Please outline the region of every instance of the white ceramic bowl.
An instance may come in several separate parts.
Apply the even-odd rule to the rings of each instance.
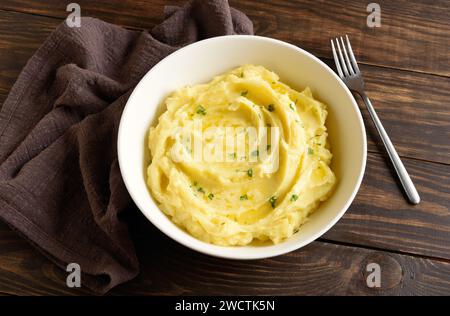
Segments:
[[[148,72],[139,83],[130,97],[123,112],[120,124],[118,138],[118,155],[121,172],[126,186],[133,200],[147,218],[165,234],[182,244],[199,252],[219,257],[235,259],[253,259],[270,257],[286,253],[304,246],[318,238],[333,226],[341,217],[352,202],[360,186],[365,169],[366,159],[366,136],[363,121],[356,102],[348,89],[330,68],[313,55],[293,45],[277,40],[263,37],[242,35],[217,37],[201,41],[185,47],[175,52],[161,61]],[[327,124],[333,157],[332,168],[339,180],[333,195],[314,212],[307,223],[302,225],[298,233],[281,243],[274,245],[261,246],[227,247],[213,245],[200,241],[179,228],[158,208],[150,194],[145,181],[146,167],[144,161],[147,149],[147,132],[150,124],[154,124],[163,110],[162,103],[166,96],[175,90],[186,85],[207,82],[215,76],[242,64],[252,64],[261,65],[277,73],[282,81],[299,91],[307,86],[311,87],[314,96],[328,104],[329,114]]]

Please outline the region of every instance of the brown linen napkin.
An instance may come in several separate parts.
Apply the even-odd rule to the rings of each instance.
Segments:
[[[134,278],[139,273],[139,264],[122,215],[131,201],[122,181],[118,166],[116,149],[117,131],[121,113],[132,90],[145,73],[160,60],[180,47],[204,38],[230,34],[253,34],[252,23],[245,15],[229,6],[227,0],[199,1],[193,0],[181,8],[166,7],[166,20],[149,33],[129,30],[91,18],[82,18],[80,28],[70,28],[63,22],[28,62],[12,89],[0,112],[0,217],[64,270],[71,261],[81,266],[83,286],[103,294],[113,287]]]

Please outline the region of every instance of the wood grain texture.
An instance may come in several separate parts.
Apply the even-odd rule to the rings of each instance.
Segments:
[[[366,85],[366,91],[397,150],[402,156],[449,164],[450,160],[450,78],[439,77],[385,68],[368,66],[362,66],[360,70],[364,72],[364,78]],[[373,123],[362,101],[358,96],[369,140],[369,151],[386,153]]]
[[[384,252],[319,242],[315,242],[302,249],[289,254],[270,259],[246,261],[234,261],[209,257],[194,252],[170,240],[147,222],[142,216],[136,213],[132,224],[142,269],[141,274],[133,281],[122,285],[112,290],[108,295],[328,295],[444,295],[450,293],[450,263],[446,262]],[[65,286],[65,274],[24,242],[13,238],[8,241],[10,231],[0,224],[0,239],[3,246],[0,251],[0,292],[24,295],[68,295],[91,294],[86,289],[70,289]],[[381,288],[373,289],[366,286],[367,273],[366,268],[368,263],[378,263],[381,268]]]
[[[394,174],[393,168],[385,156],[370,153],[368,157],[364,180],[355,200],[344,216],[329,232],[324,235],[325,240],[338,241],[379,248],[450,259],[450,166],[408,159],[403,160],[421,196],[422,200],[420,204],[413,206],[407,203]]]
[[[374,128],[363,108],[368,136],[369,152],[365,179],[355,201],[341,220],[320,240],[298,251],[272,259],[242,262],[211,258],[193,252],[170,240],[152,226],[136,211],[129,219],[142,267],[142,274],[134,281],[114,289],[110,294],[180,294],[191,295],[238,294],[243,295],[340,294],[385,295],[450,294],[450,141],[450,82],[449,43],[450,35],[448,2],[439,0],[428,6],[426,1],[380,1],[382,9],[382,28],[367,29],[365,4],[355,0],[348,1],[344,4],[329,0],[312,4],[305,1],[260,1],[256,6],[253,0],[237,1],[230,0],[230,4],[244,11],[254,22],[257,34],[278,38],[296,44],[319,56],[331,66],[328,38],[336,34],[350,33],[356,55],[365,65],[361,66],[367,85],[367,92],[421,194],[422,202],[416,207],[406,203]],[[0,106],[27,60],[68,13],[64,9],[70,1],[42,0],[5,0],[0,3]],[[0,223],[0,294],[51,294],[55,295],[90,294],[86,291],[65,288],[65,274],[4,224]],[[81,6],[83,15],[89,15],[129,27],[149,29],[162,20],[162,12],[164,4],[180,4],[185,1],[154,0],[150,1],[113,0],[100,4],[87,0],[77,1]],[[372,290],[365,285],[365,266],[369,261],[382,264],[382,290]]]
[[[330,56],[329,40],[333,35],[350,34],[355,53],[360,61],[365,63],[450,76],[450,57],[448,53],[450,38],[450,13],[448,1],[442,0],[435,1],[431,4],[424,0],[377,1],[381,8],[381,28],[369,28],[366,22],[368,14],[366,8],[368,3],[356,0],[336,1],[281,0],[277,1],[266,0],[257,2],[250,0],[230,0],[230,4],[246,13],[254,21],[256,34],[277,38],[293,43],[321,57]],[[79,0],[83,15],[97,17],[109,22],[133,27],[149,29],[162,19],[162,12],[164,5],[179,5],[185,2],[180,0],[167,0],[135,1],[113,0],[96,4],[88,0]],[[56,0],[2,0],[0,8],[63,18],[67,17],[66,6],[72,1]]]
[[[442,163],[450,164],[450,102],[450,78],[416,73],[388,68],[365,65],[361,65],[360,69],[363,73],[367,94],[373,104],[382,123],[395,146],[400,156]],[[357,95],[356,99],[359,103],[364,120],[368,139],[368,150],[372,152],[387,153],[362,100]],[[327,59],[323,59],[331,68],[335,69],[334,61]]]
[[[320,242],[314,242],[306,247],[282,256],[264,260],[238,261],[226,260],[208,257],[191,251],[162,235],[153,227],[143,221],[139,221],[139,214],[132,221],[133,230],[138,237],[135,242],[143,271],[135,282],[123,285],[115,290],[112,294],[127,294],[131,293],[150,294],[209,295],[322,295],[330,294],[337,295],[379,295],[433,293],[450,293],[448,286],[449,277],[444,277],[450,267],[448,262],[438,261],[352,247],[343,246]],[[368,262],[377,262],[384,268],[384,281],[381,290],[373,290],[366,286],[365,270]],[[149,252],[149,240],[161,240],[165,241],[151,244],[156,247]]]
[[[259,2],[256,7],[252,1],[242,1],[236,0],[229,3],[247,14],[252,20],[257,22],[256,34],[277,38],[297,45],[320,57],[327,57],[332,55],[329,43],[331,37],[348,34],[352,42],[354,52],[360,62],[375,65],[430,73],[450,76],[450,57],[448,53],[450,37],[450,12],[448,8],[448,1],[433,1],[432,6],[428,1],[419,0],[409,1],[405,0],[397,1],[375,1],[381,6],[381,28],[369,28],[366,24],[368,13],[366,9],[368,2],[355,0],[347,1],[335,1],[331,0],[319,1],[296,0],[274,1],[267,0]]]
[[[25,65],[28,60],[48,36],[60,23],[59,19],[46,18],[30,15],[12,12],[0,11],[0,94],[8,95],[10,89],[16,80],[21,70]]]
[[[450,163],[450,103],[450,78],[425,74],[421,74],[386,68],[361,65],[367,85],[367,92],[398,151],[400,156],[445,163]],[[50,33],[61,21],[57,19],[12,12],[0,11],[0,94],[7,94],[12,85],[27,61]],[[384,152],[384,149],[366,110],[362,106],[362,112],[365,118],[368,135],[369,150],[375,152]],[[329,59],[323,60],[334,68],[333,62]]]

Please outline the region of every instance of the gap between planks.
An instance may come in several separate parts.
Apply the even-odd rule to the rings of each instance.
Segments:
[[[407,256],[419,259],[423,259],[445,263],[450,263],[450,259],[446,259],[441,257],[429,256],[410,252],[384,248],[373,246],[366,245],[356,244],[349,242],[339,241],[320,237],[314,241],[324,243],[331,244],[344,247],[357,248],[375,251],[396,254],[403,256]]]

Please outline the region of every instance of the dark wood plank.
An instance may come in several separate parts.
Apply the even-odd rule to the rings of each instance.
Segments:
[[[362,66],[367,84],[367,90],[386,128],[401,156],[445,163],[450,163],[450,144],[448,140],[450,136],[450,106],[448,102],[450,98],[450,79],[445,77],[414,73],[379,67],[367,66]],[[28,59],[56,26],[61,22],[57,19],[35,16],[19,13],[0,11],[0,93],[7,94],[22,68]],[[379,138],[364,108],[362,112],[366,119],[366,124],[369,135],[369,150],[375,152],[379,151],[384,152]],[[332,64],[331,60],[325,59],[327,63]]]
[[[450,293],[450,262],[426,259],[384,252],[320,242],[315,242],[300,250],[271,259],[247,261],[233,261],[214,258],[196,253],[170,240],[152,226],[140,215],[136,213],[133,226],[142,270],[141,274],[133,281],[113,289],[110,295],[324,295],[328,294],[339,295],[442,295]],[[87,290],[75,290],[65,287],[65,274],[1,224],[0,229],[0,292],[24,295],[67,295],[90,294]],[[381,266],[381,289],[373,289],[366,287],[366,265],[373,262]]]
[[[252,0],[234,0],[229,3],[245,13],[254,21],[256,34],[277,38],[291,42],[321,57],[330,57],[329,38],[341,34],[350,34],[356,55],[361,62],[372,64],[450,76],[450,56],[448,52],[448,44],[450,40],[450,10],[448,10],[448,1],[443,0],[433,1],[432,4],[425,0],[377,1],[381,7],[381,28],[369,28],[366,23],[368,13],[366,9],[367,3],[356,0],[346,1],[336,1],[330,0],[313,2],[305,0],[285,0],[273,1],[269,0],[259,1],[257,6]],[[113,0],[100,4],[88,0],[79,0],[83,15],[98,17],[112,23],[141,28],[151,29],[153,25],[161,20],[164,5],[178,5],[186,2],[179,0],[128,1]],[[70,1],[50,0],[27,1],[23,0],[5,0],[0,4],[0,8],[63,18],[67,17],[66,6]]]
[[[348,34],[352,42],[352,47],[359,62],[369,64],[450,76],[450,56],[448,52],[448,44],[450,40],[450,13],[447,0],[429,2],[422,0],[376,1],[381,7],[381,28],[369,28],[366,23],[368,13],[366,9],[368,3],[356,0],[346,1],[338,1],[330,0],[310,2],[306,0],[262,1],[256,7],[252,1],[242,1],[236,0],[229,3],[247,14],[256,24],[256,34],[277,38],[297,45],[320,57],[328,57],[332,55],[329,43],[331,37]]]
[[[7,94],[17,78],[21,70],[25,65],[27,61],[48,36],[59,24],[61,20],[50,18],[46,18],[25,14],[2,11],[0,11],[0,94]]]
[[[408,159],[404,159],[405,166],[409,171],[422,199],[419,205],[413,206],[407,203],[398,184],[390,163],[381,156],[370,153],[368,158],[366,171],[362,186],[353,204],[344,216],[324,237],[324,239],[392,250],[450,259],[450,166]]]
[[[142,274],[133,282],[117,288],[111,294],[145,294],[212,295],[312,295],[325,294],[344,295],[348,294],[371,295],[406,294],[449,292],[449,277],[444,277],[439,283],[434,280],[450,268],[450,263],[387,253],[383,252],[319,242],[315,242],[300,250],[281,256],[269,259],[248,261],[235,261],[212,258],[195,253],[162,236],[165,241],[152,243],[155,247],[149,252],[149,244],[146,240],[159,240],[159,236],[150,238],[140,238],[137,245],[142,264]],[[385,273],[382,277],[384,280],[383,289],[377,290],[370,289],[366,286],[365,269],[368,261],[379,263]],[[148,226],[143,224],[141,230],[137,228],[139,236],[154,235]],[[415,273],[415,279],[411,281],[411,272]],[[432,276],[433,281],[428,283],[427,279]]]
[[[104,1],[100,4],[89,0],[80,0],[75,2],[80,5],[82,16],[89,16],[99,18],[107,22],[129,27],[144,29],[150,29],[163,20],[163,11],[165,5],[181,5],[187,1],[181,0],[150,0],[152,1],[141,0],[119,1],[120,0]],[[48,0],[39,0],[35,1],[23,0],[14,0],[12,1],[2,1],[0,5],[0,9],[35,14],[64,19],[71,13],[66,11],[67,5],[74,1]]]

